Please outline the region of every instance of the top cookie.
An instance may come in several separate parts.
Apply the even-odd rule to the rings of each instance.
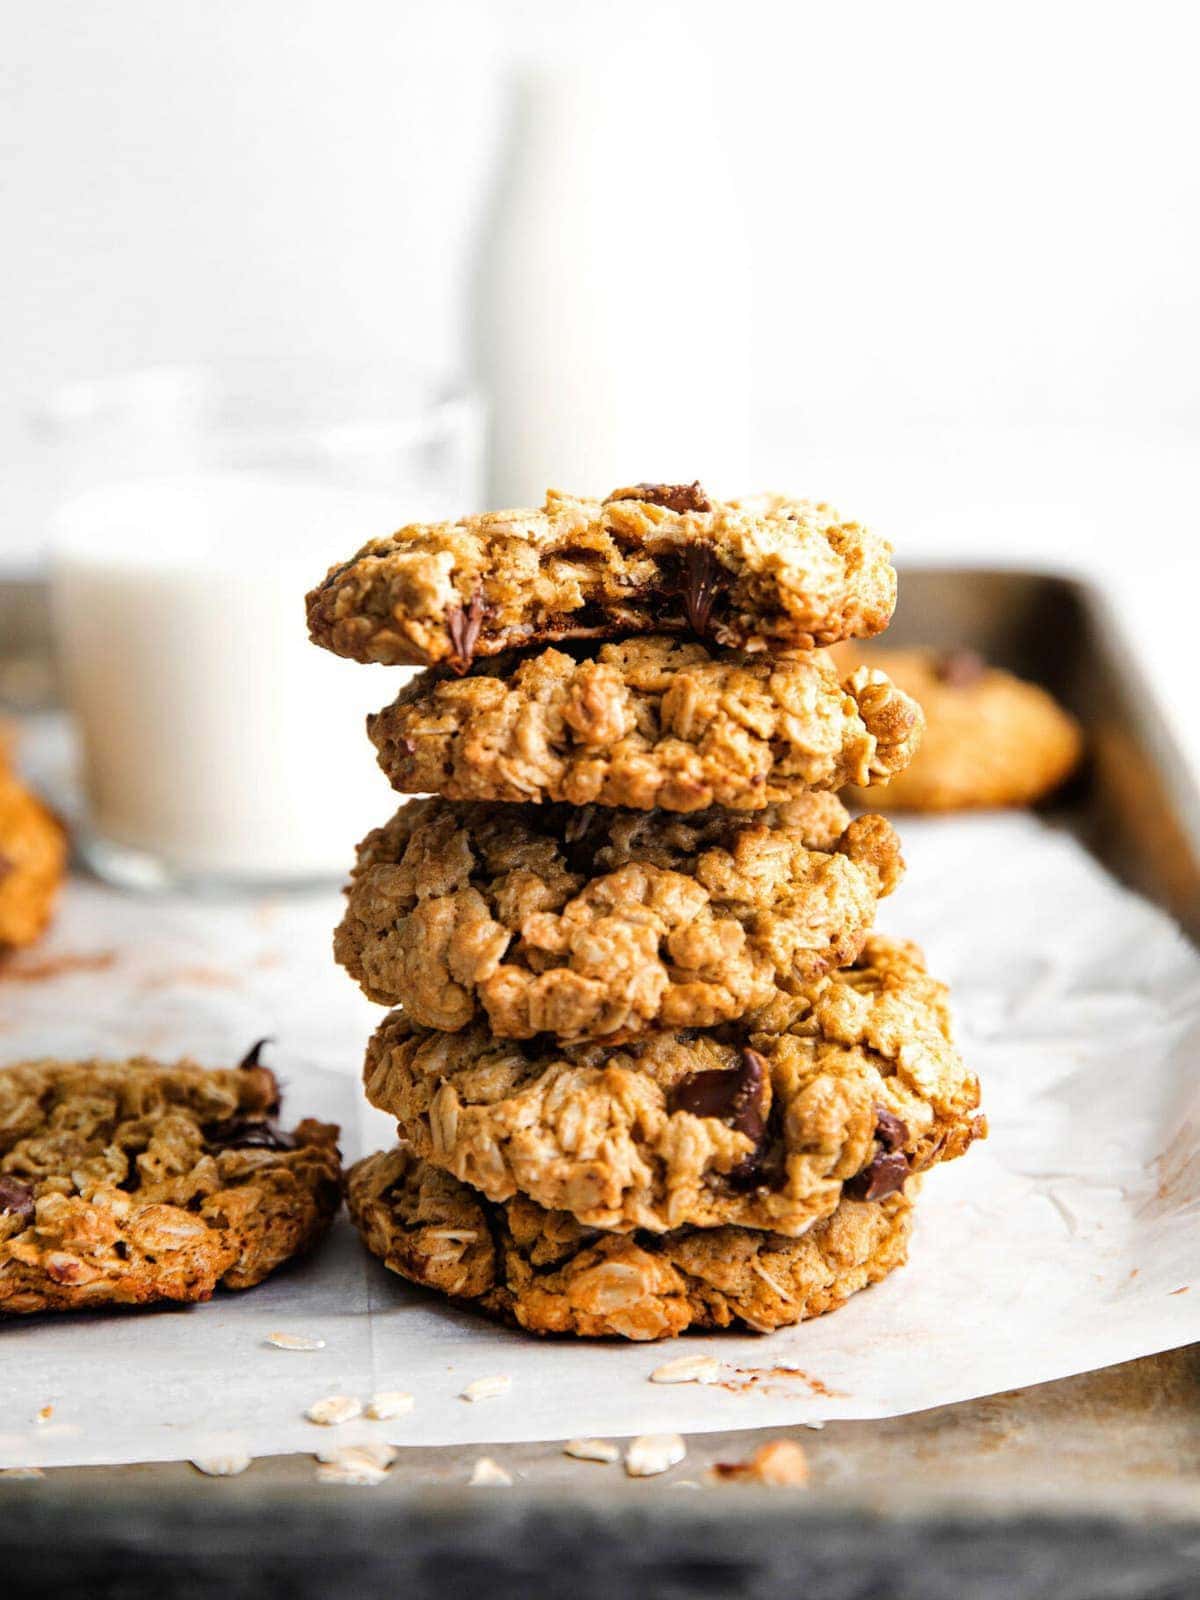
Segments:
[[[389,538],[373,540],[330,573],[306,598],[311,640],[341,656],[368,663],[445,665],[464,673],[476,657],[573,638],[608,639],[649,632],[690,632],[743,650],[802,649],[882,632],[895,609],[896,583],[889,544],[857,523],[843,521],[829,505],[774,496],[722,502],[693,485],[642,484],[617,490],[603,502],[549,491],[543,509],[502,511],[450,522],[407,525]]]
[[[279,1086],[253,1050],[241,1068],[207,1070],[187,1061],[166,1067],[150,1061],[33,1061],[0,1069],[0,1313],[80,1309],[104,1304],[207,1300],[219,1281],[232,1288],[249,1287],[315,1240],[341,1204],[337,1128],[307,1119],[290,1134],[275,1126]]]
[[[835,652],[841,665],[883,669],[899,688],[915,698],[924,710],[926,725],[921,747],[911,766],[868,794],[852,791],[852,798],[871,808],[936,812],[1031,805],[1060,786],[1080,762],[1083,738],[1078,723],[1043,688],[988,665],[971,651],[938,652],[931,649],[845,651]]]

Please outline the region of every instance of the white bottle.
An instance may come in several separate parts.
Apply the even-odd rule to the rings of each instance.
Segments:
[[[600,495],[629,482],[702,480],[713,493],[730,496],[748,486],[750,295],[746,237],[701,72],[682,57],[670,72],[636,62],[530,73],[520,85],[512,155],[499,187],[478,268],[476,361],[492,407],[490,498],[497,507],[539,503],[547,486]]]

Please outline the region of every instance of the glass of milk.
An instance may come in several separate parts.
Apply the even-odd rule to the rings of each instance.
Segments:
[[[426,435],[385,421],[312,429],[283,427],[277,417],[262,432],[187,424],[195,449],[171,436],[167,472],[142,471],[76,495],[57,513],[51,545],[51,594],[57,644],[68,702],[79,732],[85,811],[79,842],[86,860],[102,877],[130,888],[262,888],[344,877],[358,839],[389,816],[395,802],[365,734],[364,716],[396,695],[408,673],[342,661],[307,641],[303,597],[333,563],[408,520],[477,510],[477,419],[468,406],[450,420],[439,418],[441,465],[431,486]]]

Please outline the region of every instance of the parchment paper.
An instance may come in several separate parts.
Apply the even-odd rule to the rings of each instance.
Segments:
[[[1200,958],[1163,915],[1119,887],[1071,838],[1028,816],[903,823],[909,877],[882,910],[881,925],[925,944],[933,969],[952,982],[962,1045],[982,1077],[992,1137],[926,1180],[909,1266],[831,1316],[767,1337],[717,1336],[664,1346],[540,1341],[499,1330],[398,1282],[364,1254],[344,1221],[317,1256],[253,1291],[194,1308],[11,1321],[0,1326],[0,1467],[192,1458],[233,1443],[255,1454],[316,1450],[332,1440],[302,1414],[321,1395],[404,1388],[417,1396],[414,1412],[396,1422],[347,1426],[404,1445],[696,1431],[890,1415],[1030,1384],[1186,1343],[1200,1336],[1200,1284],[1195,1283],[1200,1202]],[[0,1057],[147,1052],[228,1063],[263,1033],[279,1040],[271,1060],[286,1082],[285,1116],[318,1115],[341,1122],[348,1157],[391,1142],[388,1121],[362,1105],[357,1078],[366,1038],[380,1015],[332,963],[328,943],[340,902],[336,893],[230,905],[127,898],[85,882],[73,884],[52,938],[16,961],[0,982]],[[724,1364],[722,1386],[657,1386],[647,1374],[679,1352],[714,1352]],[[459,1396],[472,1378],[510,1374],[509,1394],[470,1405]],[[264,1342],[275,1329],[324,1338],[324,1350],[296,1354]]]

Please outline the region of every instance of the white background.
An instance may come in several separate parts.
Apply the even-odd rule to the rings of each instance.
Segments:
[[[0,560],[40,545],[45,468],[27,437],[28,403],[63,380],[165,361],[316,353],[451,370],[472,366],[471,288],[489,188],[502,165],[511,75],[526,62],[599,62],[631,119],[646,117],[646,101],[622,90],[622,63],[658,69],[664,84],[694,86],[690,114],[717,122],[743,218],[673,216],[668,195],[631,192],[639,248],[693,260],[734,240],[747,251],[752,304],[753,483],[827,496],[891,534],[903,555],[952,553],[1105,570],[1131,595],[1139,633],[1177,638],[1192,609],[1200,416],[1200,125],[1195,8],[1168,4],[709,4],[484,3],[480,0],[212,0],[200,7],[145,0],[44,0],[5,9],[0,63],[0,351]],[[630,379],[655,376],[633,359]]]

